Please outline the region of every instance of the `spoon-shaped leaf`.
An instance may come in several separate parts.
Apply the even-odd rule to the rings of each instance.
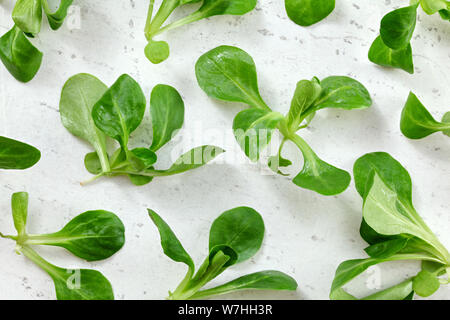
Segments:
[[[129,135],[138,127],[142,120],[144,115],[146,104],[146,99],[138,83],[128,75],[124,74],[111,86],[97,102],[92,109],[92,117],[96,126],[107,135],[118,141],[125,150],[129,139]]]
[[[420,139],[436,132],[442,131],[443,132],[450,130],[450,123],[440,122],[436,121],[430,113],[420,101],[414,93],[410,92],[408,99],[402,111],[400,127],[403,134],[410,139]]]
[[[176,89],[170,86],[164,85],[156,85],[152,91],[150,102],[150,109],[153,131],[153,140],[150,148],[153,152],[158,150],[173,138],[174,134],[183,126],[184,118],[184,103],[180,95]]]
[[[298,146],[302,153],[304,158],[304,165],[302,171],[293,179],[293,183],[300,187],[315,191],[323,195],[336,195],[346,190],[350,183],[351,178],[349,173],[341,169],[335,167],[321,160],[301,137],[296,135],[292,137],[294,143]]]
[[[58,300],[114,300],[114,295],[110,282],[98,271],[85,269],[66,269],[60,268],[46,261],[33,250],[27,246],[23,246],[20,250],[24,255],[49,274],[53,281],[55,286],[56,294]]]
[[[418,5],[416,4],[410,6],[398,9],[391,12],[384,16],[381,22],[380,33],[381,38],[385,45],[392,49],[400,49],[405,47],[409,45],[411,39],[416,25],[417,9]]]
[[[259,159],[260,153],[270,142],[272,135],[272,131],[276,128],[278,124],[284,117],[279,113],[256,108],[251,108],[239,112],[235,118],[233,124],[234,135],[241,148],[252,161],[256,161]]]
[[[125,242],[125,229],[123,224],[119,218],[114,214],[110,212],[101,210],[95,211],[88,211],[79,215],[73,219],[61,230],[55,233],[39,235],[28,235],[25,245],[49,245],[63,247],[75,255],[88,261],[93,261],[102,260],[110,257],[122,248]]]
[[[296,290],[298,286],[296,281],[291,277],[279,271],[268,270],[257,272],[243,276],[224,284],[213,288],[201,291],[192,296],[192,299],[196,299],[213,295],[220,295],[238,291],[251,289],[260,290]]]
[[[288,126],[292,132],[296,132],[299,126],[304,118],[304,114],[308,109],[317,99],[320,95],[322,91],[322,88],[319,81],[315,77],[312,81],[304,80],[298,81],[291,104],[289,112],[287,116]]]
[[[380,36],[375,39],[370,49],[368,57],[370,61],[381,66],[397,68],[401,69],[411,74],[415,73],[414,72],[413,60],[412,53],[412,49],[410,44],[400,49],[395,50],[390,48],[385,44]]]
[[[32,80],[38,71],[41,65],[43,54],[31,43],[20,29],[19,27],[15,26],[0,38],[0,58],[7,69],[18,81],[25,82]]]
[[[288,15],[291,20],[297,24],[301,26],[309,26],[314,24],[324,19],[334,10],[335,6],[335,0],[285,0],[285,7]]]
[[[26,169],[31,167],[36,164],[39,160],[41,156],[40,151],[33,147],[29,145],[15,140],[0,136],[0,169]]]
[[[92,109],[95,104],[103,95],[107,91],[107,86],[97,78],[89,74],[78,74],[68,79],[62,90],[61,95],[59,108],[62,123],[67,130],[74,135],[89,142],[93,146],[97,153],[100,165],[104,172],[109,171],[109,165],[108,156],[106,150],[106,144],[105,135],[96,127],[92,117]],[[93,160],[92,156],[87,160]]]
[[[225,212],[216,219],[211,226],[209,244],[210,251],[214,248],[220,246],[227,246],[234,250],[234,251],[238,256],[235,263],[239,263],[252,257],[260,249],[264,235],[264,231],[265,229],[263,220],[260,214],[253,209],[248,207],[238,207]]]
[[[253,59],[244,51],[238,48],[230,46],[220,46],[208,52],[200,57],[196,64],[196,74],[199,85],[208,96],[218,99],[228,101],[242,102],[254,107],[265,109],[269,109],[261,98],[258,88],[256,69]]]
[[[41,0],[17,0],[12,13],[12,18],[16,26],[20,28],[25,33],[34,35],[39,33],[40,31],[42,19],[42,13]]]

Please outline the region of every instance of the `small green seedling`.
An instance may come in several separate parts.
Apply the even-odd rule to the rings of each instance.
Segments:
[[[285,8],[289,18],[295,23],[301,26],[309,26],[314,24],[324,19],[332,13],[335,8],[335,0],[285,0]]]
[[[441,132],[450,137],[450,111],[444,114],[441,122],[436,121],[430,113],[420,101],[414,93],[410,92],[408,99],[402,112],[400,125],[402,133],[407,137],[411,139],[420,139],[437,132]]]
[[[376,64],[387,67],[399,68],[411,74],[414,74],[414,69],[412,52],[412,48],[410,43],[416,26],[417,14],[417,10],[420,5],[429,16],[438,12],[444,20],[450,20],[450,1],[440,0],[411,0],[411,6],[400,8],[393,11],[384,16],[381,22],[380,30],[380,34],[373,43],[369,51],[369,60]]]
[[[278,129],[284,137],[279,149],[278,154],[269,158],[269,167],[278,174],[283,174],[279,168],[291,165],[291,161],[281,157],[281,151],[286,141],[291,141],[300,149],[304,158],[304,169],[292,180],[297,186],[315,191],[323,195],[334,195],[343,192],[349,185],[351,178],[349,173],[333,166],[321,160],[306,142],[296,133],[301,129],[306,128],[319,110],[326,108],[361,109],[369,107],[372,103],[370,95],[364,86],[355,80],[344,76],[334,76],[326,78],[321,81],[316,78],[299,81],[292,100],[290,110],[286,116],[272,110],[261,98],[258,87],[256,69],[253,59],[244,51],[238,48],[229,46],[220,46],[204,54],[198,61],[196,65],[196,74],[199,85],[208,96],[225,101],[240,102],[247,104],[251,107],[238,113],[234,120],[233,127],[236,139],[248,158],[253,161],[258,161],[260,153],[269,143],[274,129]]]
[[[150,2],[145,30],[145,35],[148,43],[145,49],[145,55],[152,63],[157,64],[166,60],[170,56],[170,51],[168,43],[164,41],[155,41],[154,37],[159,35],[165,32],[182,26],[194,22],[213,16],[222,15],[243,15],[253,10],[256,6],[257,0],[163,0],[158,12],[153,16],[154,0],[150,0]],[[163,25],[175,9],[184,5],[201,2],[200,7],[194,12],[178,20],[164,26]]]
[[[151,218],[157,227],[161,237],[161,244],[165,254],[171,259],[177,262],[182,262],[189,267],[186,275],[174,292],[169,292],[168,299],[179,300],[198,299],[215,295],[219,295],[247,289],[264,290],[296,290],[297,284],[295,280],[282,272],[269,270],[254,273],[243,276],[225,284],[209,289],[202,289],[206,284],[218,276],[231,266],[249,259],[260,249],[263,240],[265,228],[262,218],[254,209],[246,207],[239,207],[225,212],[216,219],[211,226],[209,240],[209,253],[205,260],[196,273],[194,262],[165,221],[152,210],[148,210]]]
[[[40,67],[42,62],[43,54],[29,41],[27,37],[33,38],[40,32],[42,19],[42,11],[46,16],[50,26],[53,30],[59,29],[62,25],[67,15],[68,9],[74,0],[60,0],[58,10],[52,11],[47,0],[17,0],[12,13],[12,17],[15,24],[10,31],[9,31],[0,38],[0,59],[11,74],[18,80],[22,82],[27,82],[33,79]]]
[[[12,214],[17,235],[13,236],[0,234],[2,238],[10,239],[16,241],[16,250],[18,254],[22,254],[32,261],[46,272],[53,280],[58,300],[110,300],[114,299],[113,291],[110,283],[99,271],[84,269],[66,269],[55,266],[41,257],[32,247],[36,245],[58,246],[64,248],[79,258],[89,261],[103,260],[110,257],[122,248],[125,242],[124,227],[120,219],[113,213],[101,210],[93,211],[88,211],[77,216],[58,232],[47,234],[28,234],[26,230],[27,219],[28,195],[25,191],[12,194]]]
[[[387,153],[378,152],[367,154],[357,160],[354,166],[354,173],[356,188],[364,201],[363,208],[363,218],[360,230],[361,237],[371,245],[364,250],[370,257],[365,259],[348,260],[339,265],[332,285],[330,297],[334,299],[357,299],[344,290],[343,286],[362,273],[371,266],[388,261],[411,260],[422,261],[421,271],[416,275],[399,284],[363,298],[369,300],[396,300],[413,299],[415,293],[423,298],[432,295],[441,285],[450,283],[450,255],[447,250],[414,209],[412,201],[412,184],[410,176],[406,169]]]
[[[168,176],[177,174],[203,166],[225,150],[220,148],[207,145],[195,148],[182,155],[168,170],[158,170],[154,168],[157,158],[156,152],[170,140],[182,126],[184,121],[184,103],[179,93],[172,87],[165,85],[156,85],[151,93],[150,106],[150,111],[153,129],[153,140],[150,147],[129,149],[128,144],[131,133],[139,126],[142,121],[146,107],[146,99],[139,84],[128,75],[123,75],[109,88],[94,76],[87,74],[79,74],[70,78],[63,87],[60,102],[60,111],[62,123],[68,131],[90,143],[94,148],[96,152],[88,153],[85,157],[85,166],[88,171],[95,175],[89,182],[104,176],[114,176],[125,175],[129,177],[132,183],[139,186],[144,185],[152,181],[154,177]],[[119,142],[119,148],[109,156],[106,146],[107,136]]]
[[[19,170],[26,169],[31,167],[37,163],[40,159],[41,155],[40,151],[34,147],[22,142],[1,136],[0,137],[0,169]]]

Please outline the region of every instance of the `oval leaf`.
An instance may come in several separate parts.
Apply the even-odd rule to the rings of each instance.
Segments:
[[[335,6],[335,0],[285,0],[285,7],[288,15],[291,20],[297,24],[301,26],[309,26],[314,24],[324,19],[334,10]]]
[[[0,169],[26,169],[31,167],[37,163],[40,159],[41,155],[40,151],[33,147],[29,145],[15,140],[0,136]]]
[[[210,250],[218,246],[227,246],[233,249],[238,256],[238,257],[235,263],[239,263],[252,257],[260,249],[264,235],[264,231],[265,229],[263,220],[260,214],[252,208],[246,207],[238,207],[225,212],[216,219],[213,223],[210,230],[209,246]]]
[[[33,79],[41,66],[43,55],[27,38],[21,30],[16,25],[9,31],[0,38],[0,59],[8,70],[18,81],[27,82]]]
[[[168,58],[170,54],[170,49],[168,43],[164,41],[155,41],[151,40],[146,46],[144,51],[146,56],[150,62],[154,64],[158,64],[168,59]]]
[[[258,89],[256,69],[253,59],[244,51],[238,48],[230,46],[220,46],[208,52],[199,58],[196,64],[196,75],[199,85],[208,96],[221,100],[241,102],[248,104],[254,107],[266,108]]]
[[[405,47],[409,45],[411,39],[416,25],[417,9],[418,5],[416,4],[410,6],[398,9],[391,12],[384,16],[381,22],[380,33],[383,43],[387,46],[392,49],[400,49]]]
[[[272,112],[256,108],[251,108],[239,112],[235,118],[233,124],[234,135],[241,148],[250,160],[255,161],[259,160],[260,153],[269,143],[271,139],[273,130],[284,117],[280,114],[276,112]]]
[[[129,136],[140,124],[144,115],[146,104],[146,99],[138,83],[128,75],[124,74],[107,90],[101,98],[94,106],[92,112],[92,117],[96,126],[107,135],[113,138],[119,142],[123,148],[127,147]]]
[[[28,208],[28,193],[24,192],[13,193],[11,201],[12,213],[15,227],[17,231],[19,236],[26,234],[26,228]]]
[[[97,153],[99,158],[99,162],[104,166],[106,172],[108,168],[108,157],[106,151],[106,144],[105,135],[96,127],[91,115],[94,105],[103,95],[107,91],[107,86],[97,78],[89,74],[78,74],[68,79],[64,85],[61,94],[59,109],[62,123],[67,130],[74,135],[89,142],[93,146]]]
[[[34,35],[40,32],[42,17],[42,13],[41,0],[17,0],[12,13],[12,18],[16,26],[17,26],[25,33]]]
[[[49,245],[63,247],[75,255],[88,261],[93,261],[102,260],[110,257],[122,248],[125,242],[125,229],[123,224],[119,218],[114,214],[110,212],[101,210],[95,211],[88,211],[79,215],[73,219],[61,230],[55,233],[43,235],[31,236],[27,243],[32,244]]]
[[[205,18],[216,15],[243,15],[253,10],[256,6],[257,0],[203,0],[203,3],[197,14],[201,15],[201,18]]]
[[[433,117],[425,107],[420,101],[414,93],[410,92],[408,99],[402,111],[400,127],[403,134],[407,137],[411,139],[420,139],[425,137],[436,132],[450,130],[450,124],[441,123],[435,120]]]
[[[183,126],[184,118],[184,103],[181,96],[175,88],[165,85],[156,85],[152,91],[150,102],[150,109],[153,131],[153,140],[150,148],[153,152],[158,150],[173,138],[174,134]]]
[[[315,103],[314,110],[326,108],[358,109],[367,108],[372,105],[372,100],[368,91],[361,83],[349,77],[343,76],[332,76],[321,80],[320,85],[322,89],[321,93],[318,99]]]
[[[428,271],[424,270],[421,270],[413,279],[413,288],[416,294],[417,294],[422,297],[426,297],[430,296],[438,290],[440,286],[440,284],[439,280],[435,275]]]
[[[414,69],[411,44],[409,44],[403,48],[396,50],[392,49],[385,45],[380,35],[375,40],[370,48],[368,56],[370,61],[381,66],[388,67],[398,68],[403,70],[411,74],[414,74]]]

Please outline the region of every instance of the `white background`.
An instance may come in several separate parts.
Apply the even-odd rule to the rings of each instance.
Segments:
[[[399,117],[409,91],[413,90],[438,120],[448,109],[450,74],[450,24],[436,16],[427,16],[420,10],[418,23],[412,42],[416,71],[413,76],[399,70],[380,68],[367,60],[369,46],[378,33],[379,23],[384,14],[409,2],[398,0],[339,0],[335,11],[324,21],[307,29],[297,26],[287,18],[282,0],[260,0],[256,10],[242,17],[214,17],[164,34],[160,38],[168,41],[172,51],[170,59],[159,65],[151,65],[142,53],[146,44],[143,32],[148,1],[76,0],[74,4],[79,8],[81,27],[73,29],[76,16],[57,32],[50,31],[46,21],[39,36],[33,41],[44,53],[43,65],[34,80],[26,84],[19,83],[0,65],[0,134],[30,143],[42,151],[42,159],[34,168],[24,171],[0,173],[0,230],[5,233],[14,233],[9,199],[13,192],[26,191],[30,193],[29,230],[32,234],[56,231],[77,214],[93,209],[111,210],[121,217],[126,227],[126,246],[106,262],[86,263],[57,248],[38,248],[40,253],[54,264],[65,267],[88,267],[100,270],[113,283],[116,299],[161,299],[180,282],[187,268],[164,257],[159,242],[159,235],[147,215],[146,208],[153,208],[169,223],[197,264],[202,262],[207,252],[209,227],[214,219],[225,210],[244,205],[251,206],[263,215],[266,226],[266,234],[262,249],[254,258],[230,269],[211,283],[219,284],[246,273],[267,269],[280,270],[293,276],[300,283],[297,292],[244,292],[225,296],[224,298],[327,299],[336,268],[343,260],[365,257],[363,249],[366,245],[358,234],[362,204],[353,184],[340,196],[325,197],[297,187],[288,178],[263,174],[261,167],[241,162],[242,154],[234,141],[223,141],[225,132],[229,133],[234,115],[246,106],[215,101],[207,97],[195,82],[194,65],[200,55],[221,44],[240,46],[253,57],[257,66],[261,94],[272,109],[286,113],[297,80],[348,74],[363,83],[373,96],[374,105],[363,111],[323,110],[301,134],[324,160],[350,171],[355,160],[366,152],[387,151],[402,163],[413,176],[415,207],[446,246],[450,247],[450,166],[450,139],[440,133],[418,141],[407,140],[399,131]],[[90,177],[83,167],[83,156],[92,150],[90,146],[71,135],[61,124],[58,109],[61,88],[69,77],[80,72],[92,73],[110,85],[123,73],[128,73],[140,83],[148,99],[152,88],[159,83],[171,84],[181,92],[186,106],[185,128],[189,134],[204,129],[204,141],[195,141],[185,147],[196,146],[203,142],[225,147],[228,151],[227,160],[178,176],[156,179],[145,187],[135,187],[125,178],[104,179],[83,188],[79,182]],[[14,251],[14,243],[8,240],[0,240],[0,299],[55,299],[53,283],[45,273]],[[360,277],[348,288],[356,295],[368,294],[375,285],[389,286],[418,272],[418,264],[397,262],[375,268],[370,275]],[[4,34],[12,25],[11,14],[13,1],[1,0],[0,5],[0,32]],[[135,145],[148,145],[151,140],[151,128],[147,111],[143,125],[133,136]],[[171,150],[170,145],[162,151],[161,168],[169,166]],[[289,145],[285,151],[296,158],[295,169],[301,168],[301,155]],[[432,299],[449,299],[450,291],[449,287],[439,289]],[[205,136],[211,128],[222,133],[212,137]],[[192,10],[192,6],[179,10],[179,16]]]

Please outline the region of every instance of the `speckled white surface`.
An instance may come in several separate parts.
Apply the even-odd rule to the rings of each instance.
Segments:
[[[30,193],[29,232],[54,232],[76,215],[90,209],[106,209],[118,214],[126,226],[127,241],[125,248],[106,262],[86,263],[57,248],[39,248],[44,257],[58,265],[68,267],[91,267],[102,271],[112,282],[117,299],[161,299],[184,277],[185,267],[163,256],[157,231],[146,214],[146,208],[153,208],[167,220],[198,265],[206,254],[209,225],[223,211],[241,205],[252,206],[264,216],[266,235],[262,249],[254,258],[229,270],[213,282],[218,284],[242,274],[265,269],[277,269],[293,275],[300,285],[297,293],[273,292],[242,292],[224,298],[327,299],[336,267],[342,260],[363,257],[365,244],[358,234],[362,201],[352,185],[340,196],[325,197],[297,187],[286,178],[262,174],[260,167],[236,161],[242,155],[233,140],[224,142],[221,133],[203,140],[228,149],[228,162],[216,164],[178,176],[159,179],[144,187],[135,187],[123,178],[103,180],[83,188],[78,183],[89,177],[83,166],[83,155],[91,150],[88,145],[69,134],[60,122],[58,107],[61,87],[68,78],[79,71],[92,73],[110,85],[121,73],[129,73],[141,84],[148,98],[154,85],[165,82],[180,90],[186,105],[185,127],[190,134],[198,130],[225,132],[230,130],[232,119],[242,106],[214,101],[204,94],[195,81],[194,64],[201,54],[221,44],[240,46],[254,57],[257,66],[261,93],[269,105],[280,112],[287,112],[296,81],[316,76],[349,75],[361,81],[371,92],[374,102],[372,108],[360,111],[323,110],[302,135],[323,159],[349,171],[357,158],[367,152],[387,151],[399,160],[413,176],[415,207],[446,246],[450,247],[450,140],[439,133],[419,141],[408,140],[399,132],[399,116],[409,90],[413,90],[439,119],[449,106],[450,68],[450,24],[422,12],[412,41],[416,71],[413,76],[398,70],[387,70],[369,63],[366,57],[369,46],[377,34],[380,19],[385,13],[409,2],[398,0],[339,0],[335,11],[323,22],[309,28],[298,27],[287,18],[282,0],[260,0],[256,10],[243,17],[216,17],[175,30],[161,37],[169,42],[172,52],[169,60],[157,66],[149,63],[142,52],[146,42],[143,35],[147,1],[75,0],[81,14],[81,27],[70,30],[66,25],[57,32],[51,32],[45,22],[42,32],[34,41],[45,54],[43,64],[36,78],[28,84],[17,83],[0,65],[0,134],[28,142],[42,150],[42,159],[34,168],[21,172],[2,172],[0,179],[0,231],[13,233],[9,199],[13,192],[26,191]],[[0,240],[0,299],[55,299],[54,289],[49,277],[25,258],[15,254],[13,241]],[[350,286],[354,293],[367,294],[374,284],[389,285],[418,272],[416,263],[391,263],[374,269],[370,275],[361,277]],[[0,32],[4,33],[11,25],[12,1],[0,1]],[[147,115],[143,126],[134,136],[144,136],[147,143],[151,140],[149,119]],[[450,287],[440,289],[432,299],[450,299]],[[296,150],[286,150],[300,159]],[[166,155],[163,165],[169,165]],[[134,139],[135,145],[144,142]],[[201,144],[195,141],[188,147]]]

